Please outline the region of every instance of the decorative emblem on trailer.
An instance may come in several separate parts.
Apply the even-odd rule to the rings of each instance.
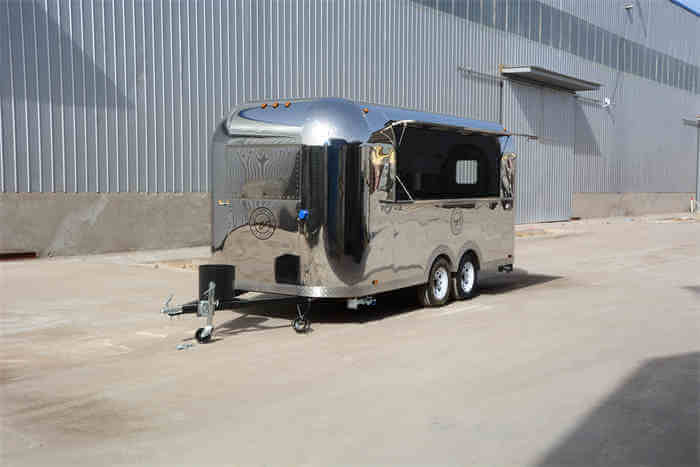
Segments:
[[[277,225],[276,219],[273,213],[269,208],[263,207],[258,207],[251,212],[249,216],[249,221],[248,223],[252,234],[257,238],[261,240],[268,240],[273,234]]]
[[[462,231],[463,226],[464,222],[462,209],[458,208],[454,208],[451,213],[450,224],[451,230],[454,235],[459,235]]]

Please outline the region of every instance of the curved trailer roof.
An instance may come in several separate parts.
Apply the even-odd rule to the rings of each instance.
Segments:
[[[495,136],[509,136],[510,134],[498,123],[379,105],[360,103],[338,98],[322,98],[318,99],[258,102],[240,106],[233,110],[225,122],[227,133],[232,136],[253,137],[289,137],[303,144],[322,144],[331,139],[342,139],[349,142],[355,141],[366,142],[375,133],[389,126],[418,126],[472,133],[488,134]]]

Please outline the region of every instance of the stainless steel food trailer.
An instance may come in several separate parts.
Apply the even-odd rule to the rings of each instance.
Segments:
[[[216,127],[211,144],[210,162],[211,172],[212,264],[200,271],[200,292],[215,298],[191,303],[189,310],[198,309],[201,316],[208,316],[205,309],[237,308],[251,303],[234,297],[244,291],[268,292],[307,302],[321,298],[347,299],[349,307],[371,303],[371,295],[417,285],[418,298],[424,306],[441,306],[449,300],[474,296],[480,275],[512,271],[514,260],[514,154],[507,152],[509,133],[499,124],[331,98],[246,104],[237,108]],[[303,332],[309,325],[301,309],[293,327]],[[207,339],[212,330],[200,329],[198,340]],[[166,308],[174,315],[182,308]]]

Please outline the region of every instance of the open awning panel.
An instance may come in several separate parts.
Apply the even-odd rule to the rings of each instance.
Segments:
[[[424,128],[447,131],[455,131],[464,134],[479,134],[493,136],[509,136],[512,134],[504,128],[500,130],[484,127],[486,126],[459,126],[451,125],[429,122],[409,120],[394,121],[390,124],[395,127],[418,128]]]

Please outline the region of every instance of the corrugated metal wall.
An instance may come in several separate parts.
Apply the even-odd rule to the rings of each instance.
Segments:
[[[0,150],[0,191],[87,192],[180,192],[208,190],[207,140],[216,121],[238,102],[285,97],[335,96],[490,120],[502,120],[501,83],[496,77],[498,64],[532,64],[602,83],[603,87],[578,103],[572,119],[586,131],[576,133],[573,191],[692,191],[696,155],[686,147],[690,132],[679,121],[698,112],[700,19],[667,1],[638,0],[630,13],[619,0],[542,1],[440,0],[305,0],[119,1],[7,0],[0,3]],[[537,169],[520,174],[521,185],[541,183]],[[607,96],[614,104],[602,113],[598,103]],[[536,202],[527,218],[540,218]]]
[[[562,220],[567,219],[571,216],[571,198],[573,191],[574,165],[574,96],[570,93],[557,91],[540,86],[535,86],[509,81],[504,83],[504,123],[512,133],[517,155],[516,205],[516,223]]]
[[[474,81],[467,72],[456,70],[463,62],[457,44],[473,43],[474,31],[445,13],[409,2],[369,1],[261,1],[253,0],[114,2],[42,0],[34,1],[7,1],[0,3],[0,49],[6,66],[0,69],[2,85],[2,175],[0,191],[112,192],[127,191],[163,192],[207,191],[207,140],[216,121],[238,102],[282,97],[338,96],[492,120],[498,120],[499,82]],[[494,58],[495,52],[487,47],[479,53]],[[480,57],[471,64],[487,69]]]
[[[611,141],[613,137],[613,118],[610,110],[601,107],[598,102],[581,98],[576,99],[575,112],[575,173],[573,191],[578,192],[619,192],[623,186],[622,175],[622,161],[613,156]]]

